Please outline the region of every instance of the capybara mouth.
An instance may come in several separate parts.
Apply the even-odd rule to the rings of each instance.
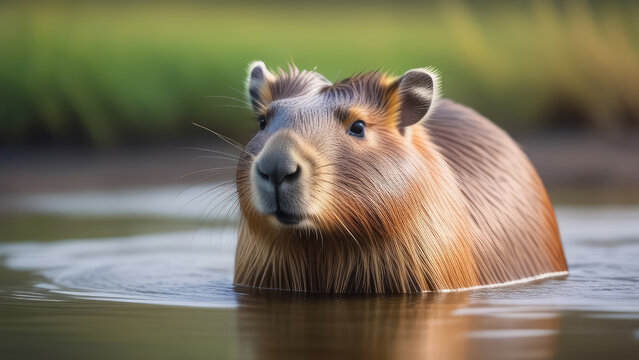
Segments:
[[[285,212],[281,210],[277,210],[273,215],[275,216],[280,223],[287,225],[296,225],[300,223],[304,218],[302,215],[294,214]]]

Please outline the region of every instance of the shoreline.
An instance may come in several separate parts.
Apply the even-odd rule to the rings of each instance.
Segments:
[[[232,158],[239,153],[230,146],[214,142],[206,144],[199,141],[194,144],[182,144],[98,151],[89,149],[71,148],[4,149],[0,158],[0,194],[39,192],[59,192],[81,190],[138,188],[169,185],[192,185],[201,182],[211,182],[232,179],[234,175]],[[617,138],[605,138],[590,134],[575,134],[545,133],[515,138],[529,157],[543,180],[553,201],[564,203],[639,203],[639,135],[630,135]],[[212,149],[232,154],[222,159],[216,154],[193,148]]]

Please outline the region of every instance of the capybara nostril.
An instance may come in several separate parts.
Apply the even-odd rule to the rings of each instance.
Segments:
[[[283,181],[287,181],[291,182],[295,181],[299,178],[301,171],[301,166],[298,164],[294,172],[284,176]]]
[[[270,176],[266,173],[262,171],[258,165],[256,169],[257,169],[257,172],[260,177],[261,178],[266,181],[270,181]]]
[[[299,177],[300,169],[300,165],[292,159],[290,155],[286,153],[277,152],[268,154],[261,159],[261,160],[257,165],[257,171],[260,177],[271,182],[275,185],[279,185],[286,180],[291,181],[295,180]]]

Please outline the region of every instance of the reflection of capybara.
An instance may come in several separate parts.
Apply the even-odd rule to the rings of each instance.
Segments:
[[[477,306],[468,292],[415,294],[380,296],[324,296],[237,287],[237,325],[239,358],[264,359],[396,359],[511,359],[515,358],[538,359],[551,359],[556,357],[556,334],[561,325],[558,313],[544,309],[542,314],[527,305],[520,306],[504,303],[495,306],[485,303]]]
[[[436,291],[502,283],[565,273],[566,265],[553,211],[543,185],[528,159],[508,135],[476,112],[451,101],[437,99],[437,77],[428,69],[413,69],[396,78],[375,72],[354,76],[333,85],[317,72],[292,69],[270,73],[261,61],[249,67],[248,92],[259,126],[259,131],[246,147],[237,169],[237,188],[240,202],[241,216],[235,268],[235,283],[251,286],[313,292],[362,292],[366,293]]]

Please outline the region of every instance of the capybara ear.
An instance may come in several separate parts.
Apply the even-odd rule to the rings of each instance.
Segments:
[[[252,107],[255,112],[259,112],[272,101],[270,91],[269,83],[272,83],[276,81],[276,77],[268,70],[262,61],[254,61],[249,65],[248,72],[248,77],[246,83],[248,96]]]
[[[436,72],[432,69],[420,68],[416,68],[408,71],[394,81],[392,86],[396,88],[397,94],[399,98],[399,109],[397,125],[401,127],[409,126],[421,121],[432,111],[434,103],[437,99],[438,79]]]
[[[264,63],[260,61],[256,61],[251,63],[248,70],[247,91],[253,110],[257,113],[263,113],[270,103],[277,100],[313,94],[317,93],[327,86],[332,84],[320,74],[314,71],[299,70],[295,65],[289,63],[288,72],[278,67],[275,74],[270,72],[266,67]]]

